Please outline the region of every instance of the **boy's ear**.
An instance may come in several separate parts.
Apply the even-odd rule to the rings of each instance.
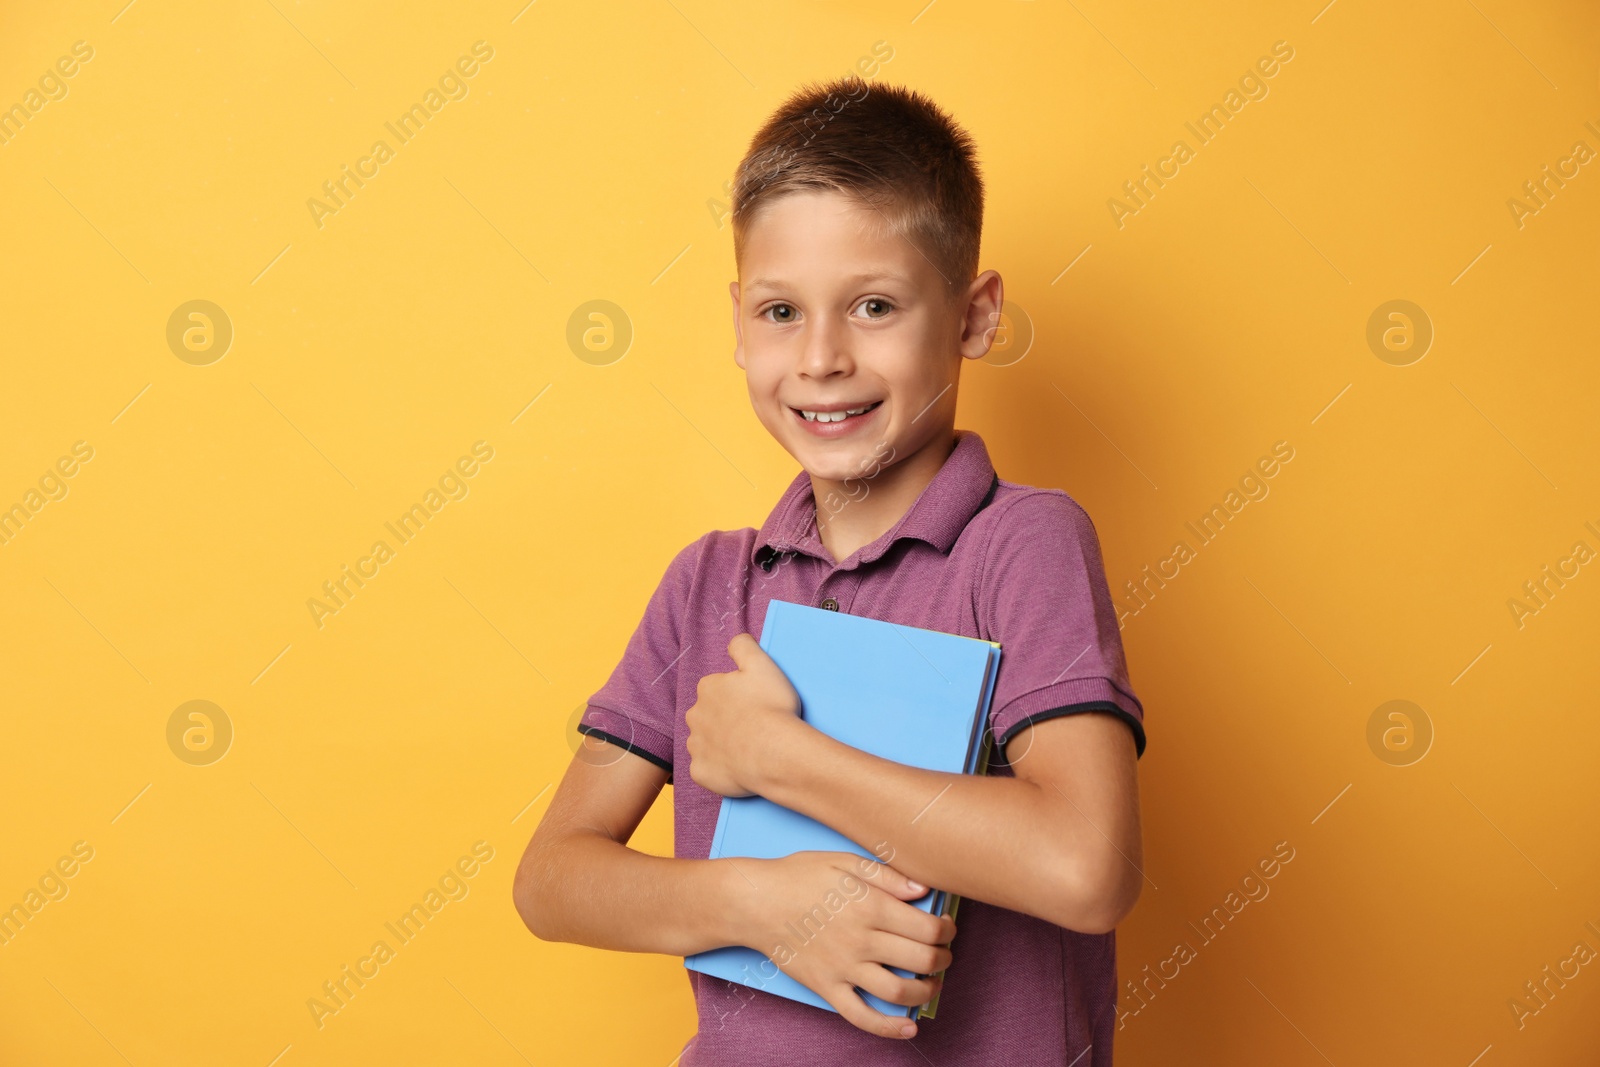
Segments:
[[[1001,313],[1003,306],[1003,282],[998,272],[990,269],[980,274],[966,290],[960,345],[961,356],[973,359],[981,358],[989,352],[1001,323]]]
[[[739,282],[736,280],[730,283],[730,293],[732,300],[733,321],[735,333],[735,349],[734,356],[737,366],[742,370],[745,366],[745,358],[743,349],[740,310],[741,300]]]

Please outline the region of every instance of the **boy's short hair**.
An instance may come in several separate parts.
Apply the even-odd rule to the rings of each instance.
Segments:
[[[893,85],[872,86],[853,74],[827,83],[805,85],[784,102],[754,135],[733,183],[732,223],[736,264],[741,261],[745,235],[763,205],[792,192],[826,190],[841,193],[879,212],[890,229],[911,241],[942,275],[952,296],[976,277],[982,226],[984,190],[971,137],[931,100],[916,91]]]

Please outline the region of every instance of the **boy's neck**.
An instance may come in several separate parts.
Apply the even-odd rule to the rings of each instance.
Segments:
[[[951,426],[938,433],[915,451],[882,468],[874,476],[849,479],[848,484],[810,475],[817,512],[817,525],[821,542],[836,563],[846,559],[860,548],[877,540],[904,516],[951,455],[957,442],[956,431]]]

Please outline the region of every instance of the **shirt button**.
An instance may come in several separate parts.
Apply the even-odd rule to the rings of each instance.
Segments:
[[[823,609],[833,611],[839,611],[838,601],[834,598],[830,597],[823,600],[820,605]]]

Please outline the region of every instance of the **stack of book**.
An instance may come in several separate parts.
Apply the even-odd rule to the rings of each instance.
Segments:
[[[985,774],[989,753],[988,713],[1002,652],[998,643],[775,600],[768,605],[759,641],[799,694],[802,719],[835,740],[896,763],[949,773]],[[801,851],[843,851],[892,866],[891,855],[874,855],[868,844],[853,842],[830,827],[759,796],[723,798],[709,858],[777,859]],[[822,997],[785,973],[764,954],[746,946],[728,946],[686,957],[686,968],[833,1011]],[[858,989],[867,1005],[890,1016],[932,1018],[939,998],[913,1008],[889,1003]],[[954,916],[959,898],[935,888],[911,905],[930,913]],[[815,924],[796,926],[797,939],[816,936]],[[890,968],[903,977],[911,972]]]

